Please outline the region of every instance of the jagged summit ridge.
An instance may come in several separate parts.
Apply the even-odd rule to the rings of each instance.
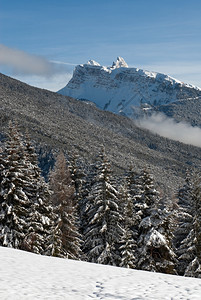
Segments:
[[[115,68],[113,69],[123,67],[128,68],[128,66],[124,59],[121,57],[117,57],[117,60],[114,62],[113,63],[112,68]]]
[[[87,63],[88,65],[93,66],[99,66],[101,65],[97,62],[93,60],[89,60]]]
[[[120,114],[124,114],[131,117],[135,111],[136,114],[136,107],[138,108],[143,106],[154,107],[161,105],[165,105],[182,99],[194,99],[201,96],[201,89],[188,84],[186,84],[165,74],[143,70],[138,68],[130,68],[122,57],[117,57],[117,60],[110,67],[102,66],[97,62],[93,60],[89,60],[87,64],[83,64],[76,66],[72,78],[66,86],[57,93],[83,100],[87,100],[95,103],[99,108]]]
[[[124,67],[124,68],[128,68],[128,66],[124,59],[123,58],[119,56],[116,61],[114,61],[111,67],[102,66],[97,62],[94,60],[89,60],[87,63],[87,65],[92,66],[98,66],[104,69],[104,70],[108,69],[108,71],[111,70],[115,70],[113,69]],[[82,65],[80,66],[85,66],[83,65]]]

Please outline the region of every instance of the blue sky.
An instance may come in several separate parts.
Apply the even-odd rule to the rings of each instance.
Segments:
[[[0,50],[0,72],[13,76],[34,85],[54,90],[61,88],[69,80],[75,64],[85,63],[91,58],[103,65],[111,65],[117,56],[122,56],[129,66],[137,67],[168,74],[182,81],[201,86],[201,0],[171,0],[167,1],[161,0],[61,0],[36,0],[32,1],[22,0],[0,0],[0,44],[4,46]],[[20,70],[20,66],[12,68],[12,60],[8,64],[9,56],[5,62],[2,57],[13,49],[22,50],[21,54],[40,56],[49,61],[57,61],[68,64],[57,64],[55,74],[37,74],[31,70]],[[16,52],[11,52],[12,58]]]

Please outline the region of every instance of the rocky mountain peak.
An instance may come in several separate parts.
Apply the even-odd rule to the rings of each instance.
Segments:
[[[117,57],[117,60],[114,62],[113,63],[112,67],[113,69],[123,67],[128,68],[128,66],[124,59],[121,57]]]
[[[89,60],[87,64],[79,65],[76,67],[72,78],[66,86],[57,93],[79,99],[94,102],[96,106],[104,110],[108,110],[118,114],[123,114],[130,117],[138,114],[139,108],[154,109],[161,105],[166,105],[179,100],[194,99],[201,96],[201,89],[182,82],[162,73],[152,72],[136,68],[130,68],[122,57],[118,57],[111,67],[102,66],[93,60]]]
[[[94,60],[89,60],[87,63],[87,65],[96,66],[100,66],[100,64]]]

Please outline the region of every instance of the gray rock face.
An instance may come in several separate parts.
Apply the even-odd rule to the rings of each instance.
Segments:
[[[185,84],[167,75],[159,73],[147,71],[135,68],[129,68],[123,58],[118,57],[111,67],[100,66],[97,62],[90,60],[87,64],[79,65],[76,67],[72,78],[66,86],[58,92],[60,94],[73,97],[77,99],[93,101],[100,109],[108,110],[118,114],[123,114],[127,116],[132,116],[136,111],[135,107],[154,107],[178,101],[178,100],[195,98],[201,96],[201,89],[188,84]]]

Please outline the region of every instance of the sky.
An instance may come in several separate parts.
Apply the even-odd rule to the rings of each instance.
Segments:
[[[36,0],[32,1],[22,0],[0,0],[0,72],[19,79],[30,84],[55,91],[65,86],[72,75],[73,70],[77,64],[86,63],[89,59],[93,59],[103,65],[110,66],[117,56],[122,56],[130,67],[136,67],[167,74],[187,83],[193,84],[201,87],[201,0],[171,0],[167,1],[155,0],[55,0]]]

